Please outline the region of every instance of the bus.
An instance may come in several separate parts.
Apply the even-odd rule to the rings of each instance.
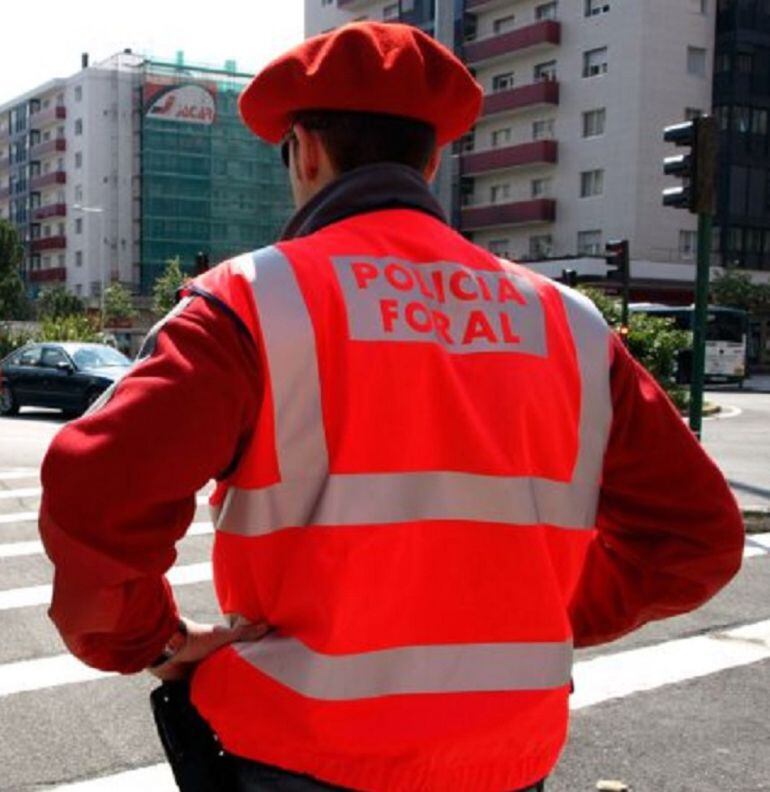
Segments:
[[[705,351],[705,382],[710,383],[735,383],[742,387],[747,371],[747,351],[748,315],[746,311],[718,306],[708,306]],[[629,311],[642,313],[657,317],[673,319],[677,328],[688,331],[693,331],[694,313],[694,306],[682,307],[648,303],[636,303],[629,306]],[[683,383],[689,383],[690,379],[692,350],[688,350],[680,358],[677,380]]]

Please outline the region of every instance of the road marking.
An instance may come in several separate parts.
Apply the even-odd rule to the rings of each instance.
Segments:
[[[0,591],[0,611],[50,604],[53,587],[49,584],[35,586],[4,590]],[[212,580],[212,568],[210,562],[199,563],[174,567],[167,573],[167,578],[171,584],[179,586]]]
[[[28,478],[39,479],[39,471],[35,469],[15,469],[2,472],[0,472],[0,480],[18,480]]]
[[[32,488],[26,488],[11,490],[0,489],[0,499],[25,498],[36,497],[42,494],[42,487],[34,487]]]
[[[577,710],[609,700],[712,674],[720,671],[770,659],[770,619],[728,631],[716,631],[705,635],[671,641],[647,647],[601,656],[575,664],[574,675],[575,691],[570,699],[570,709]]]
[[[42,544],[38,539],[33,541],[24,541],[0,544],[0,559],[30,556],[44,554],[44,548]],[[184,537],[192,537],[212,535],[214,531],[212,524],[208,522],[193,522]]]
[[[178,788],[174,781],[173,775],[168,764],[159,764],[125,772],[119,774],[53,787],[50,792],[135,792],[139,789],[151,790],[151,792],[177,792]]]
[[[0,697],[23,692],[27,692],[52,687],[85,682],[115,676],[114,674],[103,672],[85,665],[71,655],[63,654],[54,656],[10,663],[0,666]]]
[[[737,407],[727,405],[721,406],[721,410],[713,416],[704,416],[703,421],[709,421],[734,418],[742,414],[743,410]]]
[[[28,522],[32,521],[37,522],[38,516],[38,512],[34,511],[23,512],[8,514],[0,514],[0,524],[10,524],[20,522]]]

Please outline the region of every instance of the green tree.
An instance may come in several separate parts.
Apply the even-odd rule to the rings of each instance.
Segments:
[[[55,286],[44,289],[38,297],[37,306],[37,311],[39,319],[52,318],[58,318],[75,315],[85,314],[85,305],[82,299],[68,291],[62,286]]]
[[[716,304],[745,310],[750,312],[761,313],[770,311],[770,284],[754,284],[748,274],[731,267],[720,273],[712,280],[711,287],[712,299]]]
[[[130,292],[121,283],[114,283],[105,289],[104,300],[104,313],[103,322],[106,327],[115,322],[131,319],[137,315],[137,311],[135,310]]]
[[[692,334],[678,329],[672,319],[655,317],[635,312],[630,314],[627,341],[629,351],[652,375],[678,407],[685,408],[688,398],[688,390],[676,383],[676,370],[679,353],[692,347]],[[610,326],[618,330],[621,324],[621,303],[596,289],[582,288],[581,291],[593,301]]]
[[[23,249],[17,232],[14,226],[7,221],[0,219],[0,320],[27,319],[30,313],[30,305],[25,293],[24,285],[18,270],[23,257]]]
[[[163,274],[157,278],[153,287],[153,313],[159,316],[163,316],[169,312],[177,302],[176,297],[177,291],[190,279],[182,271],[181,259],[177,256],[166,261],[166,267]]]
[[[40,331],[36,340],[45,341],[57,341],[61,342],[68,341],[97,342],[102,341],[98,319],[89,317],[84,314],[72,314],[63,316],[47,316],[42,320]]]

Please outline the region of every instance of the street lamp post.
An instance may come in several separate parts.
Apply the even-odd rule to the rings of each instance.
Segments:
[[[103,253],[104,244],[103,223],[103,216],[104,212],[102,207],[87,207],[76,203],[72,208],[76,211],[83,214],[93,214],[97,216],[98,222],[98,235],[99,243],[97,249],[99,260],[100,300],[100,311],[103,323],[104,319],[105,299],[105,280],[104,269],[105,265]]]

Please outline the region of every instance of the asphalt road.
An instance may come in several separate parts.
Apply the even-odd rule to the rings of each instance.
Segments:
[[[570,742],[548,787],[549,792],[589,792],[600,779],[623,780],[636,792],[770,792],[770,536],[753,537],[742,571],[729,587],[698,612],[651,625],[612,645],[578,653]],[[172,789],[146,703],[154,681],[145,675],[128,678],[89,676],[86,668],[68,660],[64,647],[46,617],[46,585],[50,583],[50,565],[34,543],[37,538],[34,515],[39,504],[38,469],[45,447],[62,422],[39,412],[0,421],[0,629],[5,640],[0,643],[0,790],[19,792],[63,787],[68,792],[165,792]],[[766,437],[770,396],[733,393],[716,396],[742,412],[707,422],[704,440],[728,473],[752,498],[769,490]],[[183,611],[194,618],[213,621],[218,613],[205,569],[212,538],[202,527],[182,541],[175,573],[181,573],[176,589]],[[204,524],[206,509],[201,505],[195,521]]]

